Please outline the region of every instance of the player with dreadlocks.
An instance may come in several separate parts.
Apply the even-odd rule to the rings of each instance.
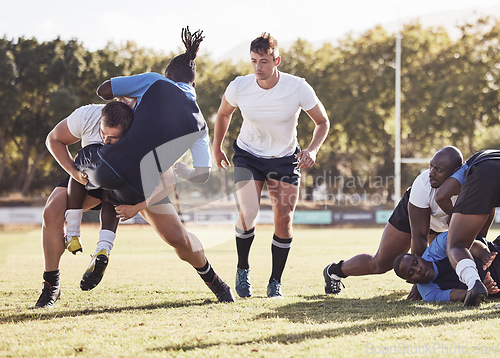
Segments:
[[[103,188],[107,190],[110,202],[115,205],[117,217],[126,220],[133,217],[138,213],[150,224],[166,243],[172,246],[180,259],[192,265],[220,302],[234,302],[234,297],[229,286],[216,274],[206,258],[202,244],[195,235],[186,231],[166,194],[161,196],[162,200],[152,199],[156,189],[162,186],[172,167],[179,177],[194,182],[205,182],[210,175],[211,160],[207,125],[196,102],[194,83],[196,72],[195,61],[200,44],[203,39],[202,31],[198,30],[192,35],[187,26],[182,32],[182,40],[186,49],[184,53],[173,58],[165,70],[165,76],[155,73],[146,73],[107,80],[97,89],[97,94],[106,101],[115,98],[128,98],[134,108],[134,119],[129,129],[118,142],[106,148],[102,146],[96,147],[89,146],[81,150],[75,160],[76,167],[88,177],[87,189]],[[95,254],[83,279],[93,276],[99,281],[104,272],[105,266],[96,264],[97,258]],[[193,158],[193,170],[181,163],[172,164],[189,148]],[[54,295],[47,291],[47,304],[37,306],[51,306],[59,296],[54,288]],[[153,157],[155,165],[148,167],[148,160]],[[49,287],[58,287],[60,283],[54,282]]]

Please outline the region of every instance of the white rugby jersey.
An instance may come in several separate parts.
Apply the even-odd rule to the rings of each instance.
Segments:
[[[78,108],[71,113],[67,118],[67,123],[69,130],[73,136],[81,140],[81,144],[82,148],[90,144],[102,143],[102,139],[100,135],[100,125],[101,111],[105,104],[90,104]]]
[[[430,184],[429,175],[429,170],[426,170],[419,175],[414,181],[411,187],[409,202],[415,206],[421,208],[430,208],[431,212],[430,223],[430,228],[437,232],[443,232],[448,230],[448,223],[447,225],[448,216],[438,205],[435,200],[435,194],[438,188],[432,188]],[[451,199],[453,206],[459,196],[453,196]]]
[[[317,105],[319,101],[313,89],[304,79],[285,73],[279,72],[279,81],[273,88],[264,89],[259,86],[254,74],[238,77],[229,84],[224,95],[229,104],[234,107],[239,107],[243,117],[243,121],[237,141],[237,145],[242,149],[258,157],[265,158],[271,158],[288,156],[293,154],[298,144],[296,127],[301,109],[308,111]]]

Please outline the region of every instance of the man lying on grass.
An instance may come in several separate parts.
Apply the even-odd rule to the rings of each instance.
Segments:
[[[446,254],[447,232],[437,235],[421,257],[413,254],[402,254],[397,257],[394,263],[394,270],[397,275],[407,281],[408,283],[417,284],[418,290],[424,301],[458,301],[463,302],[467,293],[467,286],[460,281],[455,271],[452,267]],[[500,280],[500,259],[497,259],[497,254],[500,250],[500,247],[478,236],[471,247],[471,251],[475,259],[478,272],[490,295],[500,296],[496,281]],[[494,241],[497,243],[499,239]]]

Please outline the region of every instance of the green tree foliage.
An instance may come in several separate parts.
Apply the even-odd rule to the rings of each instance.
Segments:
[[[110,43],[104,48],[93,52],[87,50],[76,40],[39,42],[35,39],[8,40],[4,37],[0,41],[0,189],[2,194],[17,192],[27,195],[39,192],[47,193],[63,173],[44,146],[46,136],[53,126],[79,106],[100,101],[94,92],[100,83],[112,77],[151,71],[163,73],[169,61],[179,51],[165,55],[129,42],[118,44]],[[306,174],[309,189],[319,184],[316,178],[327,180],[331,191],[357,192],[361,191],[390,193],[392,189],[395,125],[395,35],[379,26],[357,36],[348,35],[334,43],[325,43],[318,48],[300,38],[282,54],[280,70],[305,78],[324,104],[331,121],[330,133],[317,158],[317,165]],[[500,20],[486,18],[459,26],[460,38],[454,39],[443,28],[424,28],[420,23],[409,23],[401,31],[402,43],[402,157],[429,157],[443,145],[457,145],[467,156],[485,147],[499,147]],[[214,120],[225,88],[237,76],[252,73],[250,63],[216,62],[203,53],[198,56],[196,85],[199,103],[212,133]],[[302,112],[297,129],[300,144],[304,149],[310,141],[314,123]],[[232,143],[238,134],[242,119],[238,109],[233,116],[225,142],[228,154],[232,154]],[[354,178],[381,178],[383,185],[358,184],[350,187],[331,178]],[[409,186],[422,166],[403,165],[403,188]]]

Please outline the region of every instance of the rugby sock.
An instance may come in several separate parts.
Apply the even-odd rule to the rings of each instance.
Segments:
[[[83,209],[67,209],[65,213],[65,219],[67,224],[66,229],[66,237],[78,236],[79,238],[80,234],[80,229],[83,213]]]
[[[281,282],[281,278],[291,246],[292,238],[286,239],[281,239],[274,234],[271,247],[272,259],[272,271],[271,276],[269,282],[270,283],[275,279]]]
[[[213,283],[216,275],[213,269],[207,260],[206,264],[201,268],[195,268],[198,273],[204,281],[206,283]]]
[[[472,289],[476,281],[481,279],[480,278],[474,261],[470,259],[463,259],[458,262],[455,270],[461,282],[467,285],[469,291]]]
[[[98,241],[95,253],[99,252],[100,250],[105,249],[108,255],[109,255],[113,247],[113,243],[116,237],[116,234],[112,231],[104,229],[99,231],[99,237],[99,241]]]
[[[329,266],[327,271],[330,276],[332,276],[334,275],[338,277],[332,277],[336,279],[344,278],[348,277],[342,271],[341,267],[344,261],[345,260],[342,260],[335,264],[336,263],[334,263]]]
[[[252,228],[246,231],[238,229],[239,228],[235,227],[236,243],[238,258],[237,267],[243,269],[249,269],[249,252],[255,236],[255,228]]]
[[[52,286],[58,286],[59,284],[60,271],[59,270],[55,270],[53,271],[46,271],[43,273],[43,277],[44,281],[49,283]]]

